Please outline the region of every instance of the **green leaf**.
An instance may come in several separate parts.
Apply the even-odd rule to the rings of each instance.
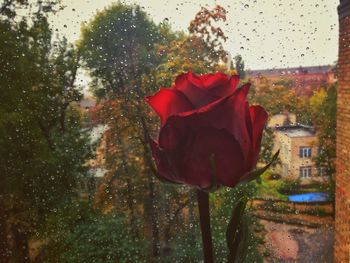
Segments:
[[[235,256],[234,262],[241,263],[247,262],[245,260],[247,257],[248,253],[249,231],[248,226],[246,222],[241,222],[241,224],[238,232],[238,236],[237,238],[239,241],[238,253]]]
[[[227,228],[226,235],[227,247],[228,245],[229,253],[228,262],[231,263],[235,262],[236,259],[238,255],[239,247],[242,247],[242,243],[244,249],[244,245],[242,242],[248,237],[245,237],[247,232],[242,230],[246,229],[245,228],[241,228],[242,223],[241,221],[248,199],[244,196],[243,195],[235,204],[235,206],[233,210],[231,218]],[[239,255],[242,256],[244,255]]]
[[[250,181],[258,179],[277,159],[279,155],[280,150],[278,150],[274,155],[271,161],[264,167],[256,170],[252,172],[248,175],[240,179],[239,184],[250,182]]]

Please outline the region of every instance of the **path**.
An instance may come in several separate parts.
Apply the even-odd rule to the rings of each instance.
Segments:
[[[333,227],[328,227],[310,228],[308,227],[291,225],[263,220],[259,221],[263,224],[267,232],[265,240],[267,245],[270,249],[272,253],[272,257],[266,260],[266,262],[287,263],[291,262],[302,263],[325,263],[332,262],[333,248]]]

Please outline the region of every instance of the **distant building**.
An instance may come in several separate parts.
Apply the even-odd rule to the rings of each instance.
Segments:
[[[91,128],[93,128],[93,126],[97,125],[95,118],[97,106],[96,99],[92,97],[85,97],[78,102],[77,103],[78,109],[79,109],[84,118],[84,126]]]
[[[324,173],[323,169],[317,169],[314,159],[318,155],[317,138],[316,132],[313,127],[299,124],[294,125],[278,126],[274,127],[275,139],[275,150],[280,149],[280,153],[279,157],[281,162],[277,166],[275,170],[283,177],[287,177],[293,179],[300,179],[302,183],[306,184],[314,181],[323,182],[328,180]]]
[[[334,73],[334,67],[329,65],[324,65],[322,66],[298,67],[292,68],[275,68],[271,69],[255,70],[247,70],[246,73],[249,77],[255,78],[263,76],[268,77],[280,77],[308,75],[326,75],[330,73]]]
[[[266,78],[272,81],[272,82],[281,83],[282,80],[287,83],[292,80],[291,87],[295,89],[297,94],[300,95],[312,96],[314,88],[318,88],[325,84],[331,84],[337,81],[334,67],[329,65],[324,66],[301,67],[291,68],[281,68],[258,70],[247,70],[246,73],[247,77],[251,79],[254,83],[259,84],[262,78]]]
[[[87,98],[84,98],[78,103],[81,108],[87,110],[88,110],[95,107],[96,105],[96,101],[95,99],[90,97],[85,97]]]
[[[87,161],[85,165],[88,167],[88,171],[87,176],[81,178],[78,185],[79,187],[78,191],[81,198],[84,199],[91,199],[95,193],[96,187],[107,171],[104,167],[105,163],[106,142],[105,137],[105,133],[108,129],[107,125],[98,124],[100,125],[95,125],[88,128],[87,129],[90,135],[90,143],[93,145],[98,143],[95,153],[94,158]]]

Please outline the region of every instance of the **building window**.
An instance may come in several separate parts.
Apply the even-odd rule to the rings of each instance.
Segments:
[[[305,167],[300,167],[300,178],[310,178],[312,175],[312,167],[310,166],[303,166]]]
[[[299,152],[299,156],[302,158],[307,158],[311,157],[312,153],[312,149],[309,147],[300,147]]]

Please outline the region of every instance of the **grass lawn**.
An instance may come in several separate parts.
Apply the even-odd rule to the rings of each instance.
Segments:
[[[288,199],[287,195],[282,194],[278,192],[278,190],[281,185],[283,181],[282,179],[270,179],[270,177],[272,173],[273,172],[269,169],[259,178],[261,178],[260,182],[256,182],[257,190],[256,196],[259,198],[270,199],[288,200]]]

